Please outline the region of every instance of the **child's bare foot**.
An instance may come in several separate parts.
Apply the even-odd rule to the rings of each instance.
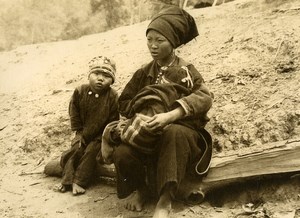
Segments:
[[[144,203],[146,202],[147,198],[147,196],[145,192],[141,191],[138,191],[134,192],[126,198],[123,201],[124,206],[127,210],[134,211],[142,211]]]
[[[166,194],[162,194],[156,206],[154,213],[153,218],[169,218],[169,215],[171,211],[171,197],[169,193],[164,193]]]
[[[73,183],[72,186],[72,191],[73,195],[85,194],[83,193],[85,193],[85,189],[77,184],[75,183]]]
[[[67,185],[59,184],[55,186],[54,189],[55,191],[63,193],[68,192],[66,191],[70,190],[70,187]]]

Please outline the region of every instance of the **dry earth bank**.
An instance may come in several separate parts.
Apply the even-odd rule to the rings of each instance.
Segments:
[[[81,83],[87,81],[86,64],[92,57],[103,54],[113,57],[117,63],[118,79],[114,86],[120,92],[135,70],[143,64],[151,60],[146,48],[145,31],[147,21],[133,26],[122,27],[104,33],[86,36],[74,41],[65,41],[24,46],[9,52],[0,52],[0,113],[0,164],[1,168],[0,179],[0,213],[2,217],[151,217],[154,204],[146,205],[146,211],[139,213],[130,213],[119,207],[114,185],[107,181],[99,181],[82,196],[74,197],[70,194],[60,194],[52,191],[53,187],[60,179],[46,177],[40,173],[47,162],[56,157],[69,146],[71,135],[67,110],[68,102],[74,88]],[[296,0],[284,1],[242,0],[221,5],[213,8],[197,9],[189,11],[195,16],[201,36],[176,52],[188,61],[192,62],[205,78],[207,85],[215,95],[214,104],[209,114],[211,120],[206,129],[213,134],[215,155],[225,155],[245,149],[254,150],[272,142],[300,137],[299,119],[300,115],[300,76],[299,71],[300,55],[300,2]],[[253,213],[242,217],[300,217],[300,194],[299,177],[291,179],[281,179],[258,181],[240,186],[231,186],[212,194],[202,205],[192,206],[176,203],[171,217],[234,217],[244,211],[241,206],[250,203],[257,204],[257,210]]]

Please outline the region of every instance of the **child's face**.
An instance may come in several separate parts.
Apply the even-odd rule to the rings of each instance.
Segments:
[[[108,73],[100,71],[94,71],[96,72],[92,72],[89,76],[89,83],[93,92],[97,93],[104,89],[108,88],[112,83],[113,81],[112,77]]]

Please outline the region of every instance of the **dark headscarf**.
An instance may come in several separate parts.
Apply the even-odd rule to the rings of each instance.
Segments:
[[[183,44],[187,43],[199,35],[197,27],[194,18],[188,13],[184,10],[178,7],[174,6],[170,6],[161,10],[158,14],[153,17],[146,31],[146,36],[150,29],[154,30],[158,32],[168,39],[174,48],[176,48]]]

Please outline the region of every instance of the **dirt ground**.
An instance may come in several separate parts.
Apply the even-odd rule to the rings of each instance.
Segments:
[[[148,22],[144,22],[137,25],[122,27],[104,33],[86,36],[76,40],[23,46],[11,51],[0,53],[0,168],[0,217],[103,217],[151,217],[155,203],[151,202],[145,206],[145,210],[139,213],[129,212],[120,206],[113,181],[100,179],[81,196],[74,197],[71,193],[62,194],[53,191],[53,187],[60,182],[59,178],[44,176],[43,170],[46,163],[60,155],[62,151],[69,147],[72,136],[69,125],[68,110],[68,103],[73,90],[78,85],[87,81],[87,62],[96,55],[108,55],[117,61],[117,80],[113,87],[120,92],[135,70],[143,64],[151,60],[146,47],[145,30]],[[222,154],[260,147],[277,141],[300,138],[300,119],[300,2],[296,0],[236,0],[216,7],[190,10],[198,24],[200,35],[197,39],[177,50],[178,55],[193,63],[203,76],[208,87],[215,95],[214,103],[209,115],[211,119],[206,129],[213,134],[214,154]],[[252,217],[289,218],[300,217],[300,181],[298,176],[280,179],[262,180],[236,186],[231,186],[212,192],[202,204],[194,206],[176,202],[171,213],[171,217],[203,218]],[[256,204],[256,211],[246,214],[244,208]]]

